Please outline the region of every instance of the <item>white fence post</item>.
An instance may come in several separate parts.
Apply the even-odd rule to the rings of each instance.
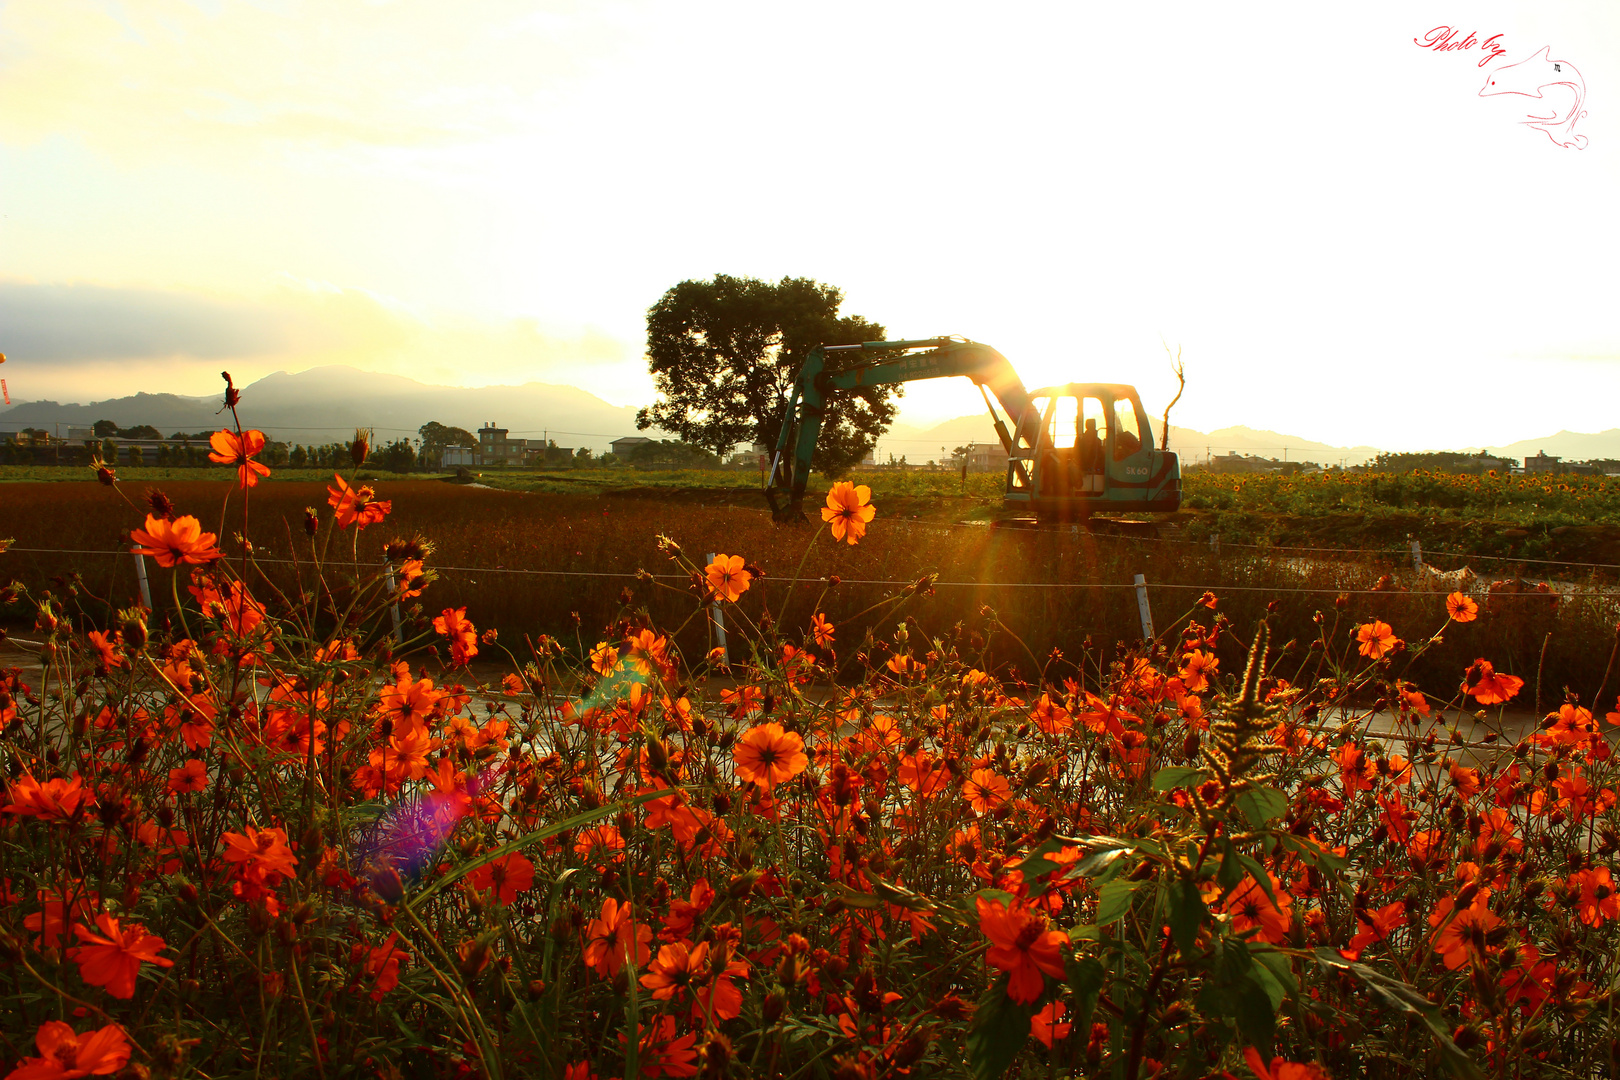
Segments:
[[[385,572],[387,576],[388,589],[390,594],[396,597],[391,606],[394,639],[396,644],[402,644],[402,619],[397,597],[400,588],[391,562],[385,562]]]
[[[1410,541],[1410,547],[1412,558],[1413,571],[1422,571],[1424,567],[1422,556],[1421,543],[1417,538]]]
[[[1151,642],[1155,637],[1145,578],[1143,574],[1138,573],[1134,576],[1143,640]]]
[[[153,610],[147,573],[142,552],[140,548],[133,548],[131,552],[135,565],[142,605],[149,611]]]
[[[711,603],[711,620],[714,631],[716,643],[722,654],[722,663],[729,668],[729,654],[722,606],[717,596]],[[708,563],[712,564],[716,557],[715,553],[708,553],[706,557]]]

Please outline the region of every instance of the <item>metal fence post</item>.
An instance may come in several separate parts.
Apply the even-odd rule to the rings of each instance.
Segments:
[[[1143,638],[1144,641],[1152,641],[1155,637],[1146,585],[1145,575],[1138,573],[1134,578]]]
[[[711,620],[714,631],[716,643],[722,654],[722,663],[729,668],[729,654],[722,606],[717,596],[711,603]],[[708,563],[712,564],[717,556],[711,552],[706,557]]]
[[[1412,539],[1410,543],[1413,571],[1422,571],[1424,567],[1422,556],[1421,543],[1419,539]]]

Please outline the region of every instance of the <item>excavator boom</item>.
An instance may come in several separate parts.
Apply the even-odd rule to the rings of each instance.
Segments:
[[[1180,469],[1177,454],[1154,448],[1151,425],[1133,388],[1125,384],[1071,383],[1035,391],[1027,390],[1007,359],[990,346],[960,338],[936,338],[818,346],[812,349],[794,383],[766,485],[766,495],[777,520],[800,520],[814,452],[830,394],[866,387],[953,376],[966,377],[980,387],[1008,461],[1005,503],[1009,511],[1045,519],[1082,519],[1097,511],[1174,511],[1180,505]],[[828,355],[866,353],[872,357],[829,369]],[[989,400],[993,396],[1008,419],[1005,424]]]

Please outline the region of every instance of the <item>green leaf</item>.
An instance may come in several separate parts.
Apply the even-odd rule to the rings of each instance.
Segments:
[[[1268,822],[1282,816],[1288,808],[1288,799],[1276,789],[1268,788],[1251,788],[1238,795],[1237,804],[1254,828],[1264,828]]]
[[[1320,844],[1305,838],[1295,836],[1291,834],[1279,834],[1279,839],[1282,845],[1298,853],[1302,859],[1325,873],[1342,874],[1350,865],[1349,860],[1336,854]]]
[[[1007,976],[1001,975],[981,997],[975,1009],[966,1040],[971,1072],[975,1080],[996,1080],[1006,1072],[1030,1036],[1030,1021],[1035,1009],[1012,1002],[1007,995]]]
[[[1071,955],[1066,960],[1066,978],[1073,995],[1072,1010],[1074,1030],[1089,1032],[1092,1016],[1107,978],[1107,969],[1098,959],[1091,957],[1079,957]]]
[[[1244,867],[1230,838],[1223,837],[1220,842],[1222,855],[1216,878],[1217,882],[1223,890],[1229,891],[1241,883],[1244,876]]]
[[[1183,787],[1192,787],[1202,783],[1206,775],[1203,769],[1194,767],[1178,767],[1163,768],[1156,772],[1152,781],[1152,789],[1158,791],[1168,791]]]
[[[1141,886],[1141,882],[1115,880],[1103,885],[1099,893],[1095,924],[1099,926],[1105,926],[1117,920],[1129,910],[1135,891]]]
[[[1239,1028],[1247,1042],[1259,1050],[1263,1058],[1269,1059],[1272,1055],[1272,1047],[1275,1028],[1275,1015],[1273,1002],[1268,989],[1252,977],[1254,971],[1260,969],[1251,969],[1251,976],[1238,984],[1232,1002],[1232,1010]]]
[[[1208,913],[1198,889],[1194,884],[1178,879],[1170,883],[1168,919],[1173,940],[1182,953],[1190,953],[1195,945],[1199,930]]]
[[[1360,980],[1376,1000],[1387,1007],[1420,1018],[1428,1028],[1441,1052],[1443,1064],[1451,1075],[1468,1080],[1484,1080],[1484,1073],[1453,1040],[1437,1006],[1413,986],[1384,974],[1367,965],[1344,960],[1334,949],[1319,946],[1314,953],[1316,960],[1325,968],[1348,973]]]
[[[1260,886],[1274,906],[1276,898],[1269,874],[1264,866],[1249,856],[1238,854],[1238,861],[1241,866]]]
[[[1250,948],[1250,955],[1259,965],[1264,967],[1271,978],[1275,980],[1283,992],[1291,996],[1298,995],[1298,986],[1288,956],[1272,948],[1261,946]]]
[[[1074,870],[1075,876],[1094,878],[1098,877],[1113,867],[1116,861],[1130,853],[1132,849],[1115,849],[1095,853],[1086,857],[1076,864]]]

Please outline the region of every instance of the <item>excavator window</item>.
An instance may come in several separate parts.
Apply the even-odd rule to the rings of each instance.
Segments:
[[[1138,420],[1134,403],[1128,398],[1117,398],[1114,402],[1114,420],[1113,431],[1114,451],[1113,455],[1115,460],[1122,460],[1140,451],[1142,447],[1141,430]]]
[[[1079,404],[1076,398],[1066,396],[1057,398],[1053,415],[1049,441],[1050,446],[1055,449],[1069,449],[1075,446],[1079,429],[1078,422]]]

